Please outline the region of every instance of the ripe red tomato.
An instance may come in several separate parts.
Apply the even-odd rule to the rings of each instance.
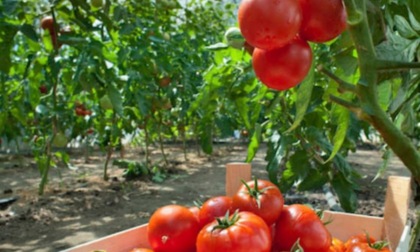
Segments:
[[[367,243],[353,243],[344,251],[347,252],[380,252],[391,252],[391,250],[386,246],[381,246],[383,245],[377,246],[374,244],[371,245]]]
[[[352,236],[347,239],[345,243],[345,247],[349,247],[353,244],[360,243],[371,243],[371,244],[376,242],[376,239],[373,237],[365,233],[360,233],[362,234],[357,234]]]
[[[301,28],[299,33],[302,39],[314,42],[326,42],[333,39],[342,33],[347,28],[347,14],[342,0],[299,0],[302,10],[302,16],[303,16]]]
[[[291,41],[299,31],[302,18],[302,14],[298,0],[243,0],[239,6],[238,13],[238,20],[240,29],[243,36],[249,44],[255,47],[263,49],[272,49],[280,47]]]
[[[161,87],[165,87],[169,86],[169,85],[171,82],[171,78],[167,76],[160,78],[159,81],[159,86]]]
[[[155,211],[150,218],[147,231],[149,243],[155,252],[167,252],[180,251],[191,252],[195,251],[195,242],[197,235],[200,230],[198,220],[188,208],[177,205],[168,205],[160,208]]]
[[[228,210],[231,215],[234,211],[232,202],[232,198],[227,196],[219,196],[211,198],[204,202],[200,209],[199,214],[199,218],[200,226],[202,227],[213,221],[217,218],[225,216],[225,215]]]
[[[41,23],[40,24],[41,28],[45,30],[47,29],[51,31],[52,30],[54,30],[54,21],[52,16],[46,16],[41,19]]]
[[[273,242],[273,251],[289,251],[298,240],[300,245],[305,252],[327,252],[331,244],[331,235],[317,215],[315,211],[307,206],[299,204],[294,204],[289,206],[285,206],[282,211],[279,218],[276,223],[275,232]]]
[[[153,250],[145,248],[135,248],[130,251],[131,252],[153,252]]]
[[[270,226],[277,220],[280,214],[284,204],[284,199],[281,192],[278,187],[269,181],[265,180],[255,180],[253,181],[249,181],[242,185],[239,189],[237,193],[232,197],[233,203],[233,208],[242,211],[248,211],[254,213],[259,216]]]
[[[46,85],[41,85],[40,87],[39,85],[39,90],[41,94],[47,94],[48,93],[48,89]]]
[[[283,47],[272,50],[264,50],[256,48],[255,49],[252,56],[252,61],[254,70],[257,77],[261,82],[270,88],[277,90],[285,90],[294,87],[302,81],[308,73],[312,62],[312,50],[307,42],[296,37],[292,42]]]
[[[332,237],[332,241],[329,249],[328,252],[345,252],[345,246],[343,241],[335,237]]]
[[[269,228],[262,218],[250,212],[237,212],[229,217],[229,219],[218,219],[222,222],[221,226],[218,221],[214,221],[205,226],[200,232],[197,238],[196,246],[197,248],[197,252],[239,252],[248,251],[269,252],[271,249],[272,238],[271,237]]]

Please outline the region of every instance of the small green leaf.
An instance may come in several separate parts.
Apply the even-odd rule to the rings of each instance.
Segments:
[[[299,183],[297,187],[298,190],[301,191],[315,190],[316,189],[322,188],[323,185],[328,182],[328,176],[322,173],[317,169],[310,169],[306,177],[301,181]]]
[[[420,22],[420,1],[418,0],[408,0],[407,4],[408,4],[409,9],[415,18],[416,20]]]
[[[410,23],[403,17],[399,15],[396,15],[394,19],[395,19],[395,24],[398,31],[400,35],[404,37],[409,39],[413,38],[418,37],[418,35],[415,30],[411,27]]]
[[[347,131],[349,127],[350,123],[350,111],[347,109],[343,107],[338,105],[334,105],[333,113],[334,115],[335,120],[334,120],[337,126],[333,139],[333,149],[328,159],[325,161],[326,163],[332,160],[341,148],[342,145],[346,137]]]
[[[107,89],[109,98],[110,99],[115,112],[122,117],[123,115],[123,99],[121,94],[118,90],[113,84],[109,84]]]
[[[383,161],[376,174],[373,180],[371,181],[376,181],[377,179],[382,177],[384,176],[388,166],[389,162],[391,159],[393,155],[393,152],[390,150],[392,149],[387,148],[384,153],[383,152],[382,159]]]
[[[246,162],[251,162],[255,156],[258,150],[260,144],[262,129],[261,125],[257,123],[255,126],[254,131],[249,144],[248,147],[248,156],[247,154]]]
[[[353,188],[353,184],[351,183],[346,179],[344,177],[341,173],[337,173],[339,174],[335,174],[333,179],[331,183],[333,188],[337,195],[338,196],[341,207],[347,212],[355,212],[357,208],[358,202],[357,196]]]
[[[27,37],[32,40],[36,42],[38,42],[38,35],[35,30],[34,27],[28,24],[25,24],[21,26],[19,30]]]
[[[206,47],[206,49],[211,50],[221,50],[229,48],[229,46],[227,44],[223,43],[219,42],[221,43],[217,43]]]
[[[308,74],[303,81],[299,86],[297,90],[296,110],[296,114],[295,119],[292,125],[285,133],[289,133],[298,127],[303,119],[305,115],[311,100],[311,97],[314,84],[314,64],[313,62],[310,70]]]

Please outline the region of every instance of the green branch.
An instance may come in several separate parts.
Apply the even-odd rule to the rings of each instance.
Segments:
[[[349,31],[358,53],[358,58],[360,70],[360,80],[356,87],[360,102],[360,106],[365,113],[369,115],[367,118],[369,123],[380,133],[384,140],[392,150],[401,160],[404,164],[411,172],[418,185],[420,184],[420,154],[412,142],[404,135],[400,129],[396,127],[388,114],[383,111],[378,102],[377,77],[378,66],[381,65],[376,56],[374,45],[372,39],[372,35],[369,27],[366,8],[366,0],[361,0],[356,3],[352,0],[344,0],[350,19],[356,10],[362,14],[360,22],[348,22],[349,26]]]
[[[349,92],[356,93],[356,86],[350,83],[344,81],[330,71],[326,69],[321,65],[320,64],[317,68],[318,71],[324,74],[336,82],[339,86],[339,91],[342,92]]]
[[[376,62],[375,64],[377,68],[377,70],[394,70],[398,71],[399,70],[403,70],[420,69],[420,62],[402,62],[398,61],[380,60],[376,60]]]

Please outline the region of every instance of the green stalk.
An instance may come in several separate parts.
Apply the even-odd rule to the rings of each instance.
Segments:
[[[349,30],[357,51],[361,76],[359,82],[356,86],[356,90],[359,97],[362,111],[366,116],[365,120],[367,121],[380,133],[384,140],[392,150],[401,160],[410,171],[418,185],[420,183],[420,154],[416,149],[414,145],[394,124],[388,115],[383,111],[378,102],[377,89],[377,71],[379,67],[384,69],[383,63],[379,66],[375,51],[371,33],[369,28],[366,9],[366,0],[357,1],[357,5],[353,0],[344,0],[349,16],[349,23],[348,21]],[[354,13],[361,15],[359,20],[350,20]]]

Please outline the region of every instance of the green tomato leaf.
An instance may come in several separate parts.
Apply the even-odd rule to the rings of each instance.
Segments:
[[[313,190],[317,189],[322,188],[323,185],[328,182],[328,176],[322,173],[317,169],[310,169],[306,177],[301,181],[299,183],[296,188],[300,191],[304,191]]]
[[[217,43],[206,47],[207,50],[217,51],[218,50],[223,50],[229,48],[229,46],[227,44],[223,43],[219,42],[221,43]]]
[[[341,207],[347,212],[351,212],[352,213],[356,211],[358,204],[358,199],[353,187],[353,184],[346,179],[345,178],[345,177],[340,173],[334,175],[333,179],[331,182],[333,188],[337,195],[338,196]]]
[[[411,27],[410,23],[403,17],[399,15],[396,15],[394,18],[396,27],[400,35],[404,37],[409,39],[413,38],[418,37],[418,35],[415,30]]]
[[[35,30],[34,27],[28,24],[25,24],[21,26],[19,30],[27,37],[32,40],[36,42],[38,42],[38,35]]]
[[[245,126],[248,130],[251,129],[251,125],[249,115],[249,109],[248,100],[250,100],[246,97],[238,97],[234,100],[236,107],[236,108],[242,119],[245,125]]]
[[[408,4],[409,9],[415,18],[416,20],[420,22],[420,1],[416,0],[408,0],[407,4]]]
[[[268,148],[267,153],[265,159],[268,163],[266,169],[268,172],[269,177],[271,181],[276,183],[277,184],[278,184],[277,179],[280,167],[279,167],[282,160],[286,152],[287,148],[287,140],[288,136],[282,136],[276,131],[274,131],[268,142]]]
[[[347,131],[349,127],[350,123],[350,111],[347,109],[339,105],[334,105],[333,110],[333,116],[334,116],[337,127],[335,134],[333,138],[333,144],[334,146],[329,158],[324,162],[328,162],[332,160],[341,148],[342,145],[346,137]]]
[[[303,119],[305,115],[311,100],[312,92],[314,84],[314,64],[313,62],[310,70],[308,74],[303,81],[299,86],[297,90],[296,110],[296,114],[295,119],[292,125],[291,126],[285,133],[289,133],[298,127]]]
[[[251,162],[255,156],[258,150],[260,143],[261,138],[262,128],[260,124],[255,124],[255,128],[251,138],[250,142],[248,146],[248,154],[246,160],[246,162]]]
[[[122,117],[123,117],[123,99],[121,94],[118,90],[113,84],[109,84],[107,89],[107,93],[109,98],[110,99],[115,112]]]

